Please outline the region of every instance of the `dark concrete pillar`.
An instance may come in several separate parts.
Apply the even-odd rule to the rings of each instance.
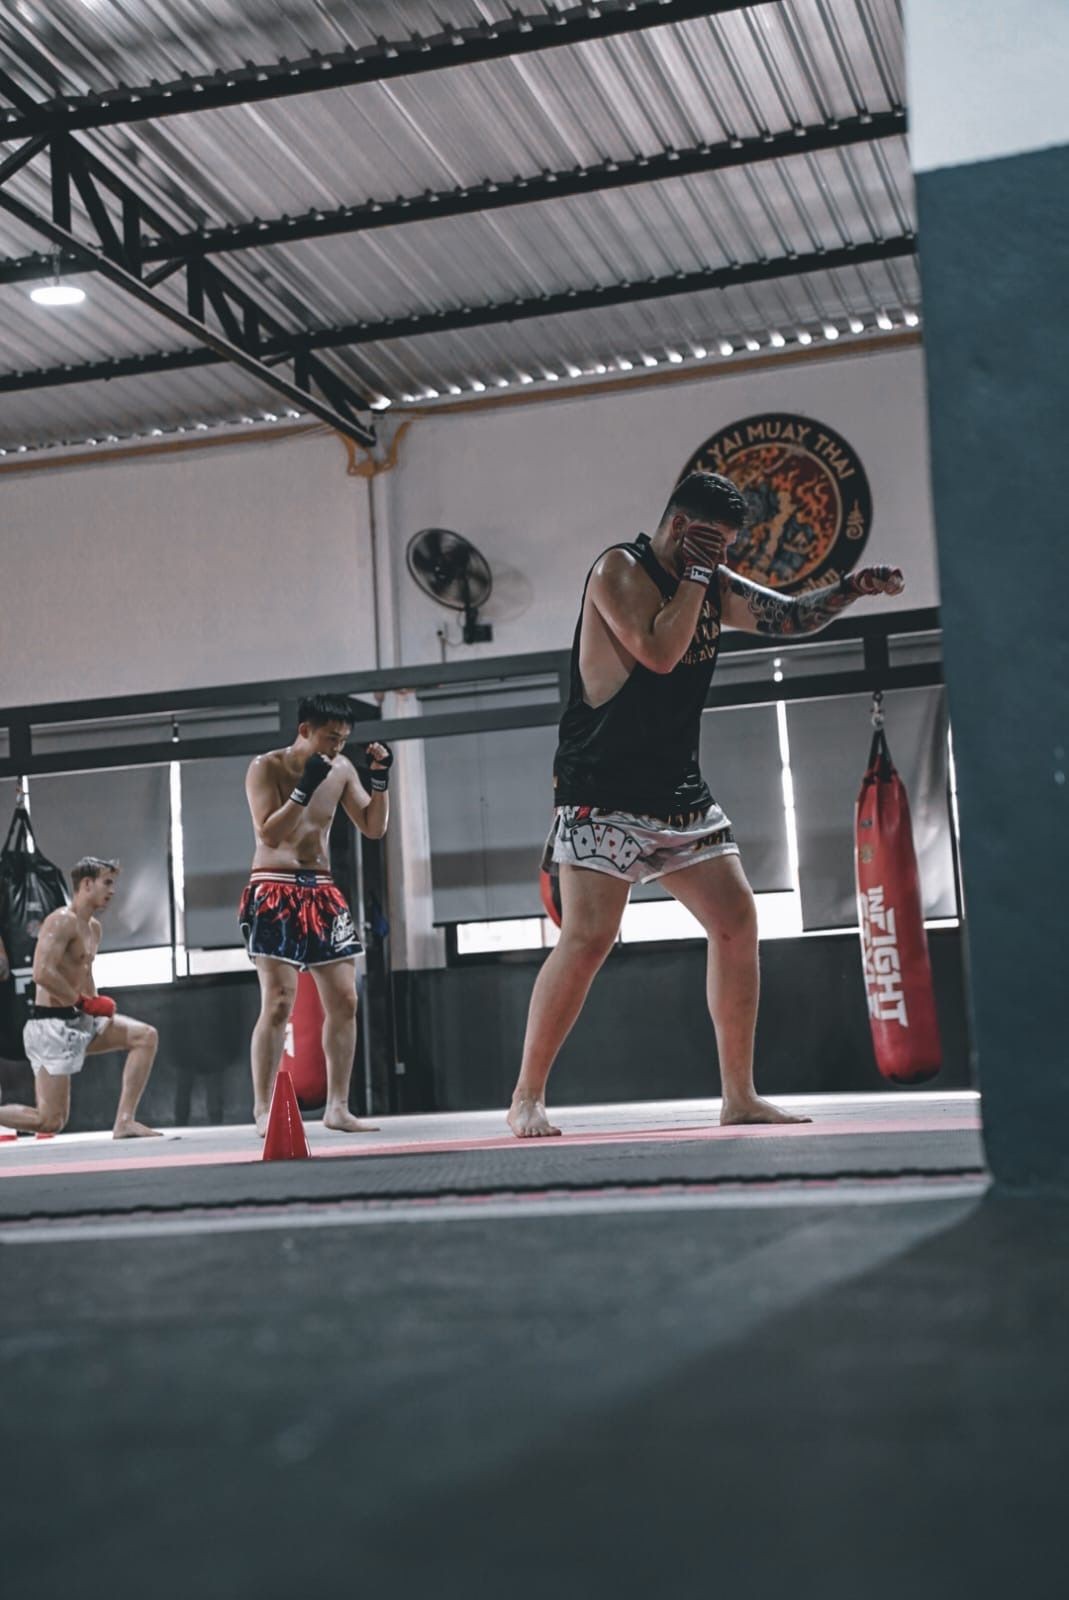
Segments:
[[[957,763],[975,1043],[988,1156],[997,1181],[1020,1187],[1069,1190],[1069,119],[1063,77],[1069,53],[1069,8],[1062,3],[1005,4],[1005,0],[909,0],[906,8],[912,156],[917,179],[932,473],[950,710]]]

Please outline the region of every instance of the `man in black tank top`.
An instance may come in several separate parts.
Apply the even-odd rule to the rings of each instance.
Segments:
[[[519,1138],[558,1134],[545,1115],[545,1088],[552,1065],[615,938],[632,884],[664,878],[666,887],[701,923],[709,938],[708,1001],[717,1039],[723,1098],[720,1122],[800,1122],[757,1095],[753,1084],[753,1045],[759,987],[756,908],[729,822],[702,778],[698,759],[700,720],[715,665],[722,624],[777,636],[817,631],[860,596],[902,592],[902,574],[890,567],[866,567],[828,587],[786,597],[740,577],[720,564],[743,523],[746,504],[733,483],[718,475],[692,472],[677,486],[652,539],[643,536],[604,551],[588,575],[573,643],[570,690],[554,764],[556,811],[545,860],[560,872],[562,938],[539,972],[530,1004],[523,1060],[507,1121]]]

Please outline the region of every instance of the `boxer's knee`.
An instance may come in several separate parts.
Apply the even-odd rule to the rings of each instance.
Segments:
[[[343,991],[330,991],[325,995],[321,996],[325,1015],[331,1025],[343,1025],[353,1022],[357,1016],[358,1003],[355,991],[341,990]]]
[[[617,928],[581,923],[577,925],[568,925],[562,932],[558,948],[573,966],[596,971],[605,961],[616,939]]]
[[[758,935],[758,924],[756,902],[752,893],[748,888],[741,888],[716,904],[707,923],[707,931],[710,937],[722,942],[745,946],[756,944]]]
[[[277,1028],[284,1027],[289,1020],[294,1002],[294,995],[287,991],[277,990],[264,996],[261,1013],[262,1018],[269,1026]]]

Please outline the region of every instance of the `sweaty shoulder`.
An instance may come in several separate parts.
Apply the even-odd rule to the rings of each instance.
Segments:
[[[613,547],[606,551],[594,565],[591,575],[591,585],[595,591],[623,593],[639,592],[650,585],[650,580],[635,555],[625,548]]]
[[[46,917],[41,925],[41,935],[62,936],[73,937],[77,931],[78,925],[77,917],[73,909],[67,905],[53,911]]]
[[[277,772],[285,754],[281,749],[255,756],[248,767],[248,776],[263,774],[273,775]]]

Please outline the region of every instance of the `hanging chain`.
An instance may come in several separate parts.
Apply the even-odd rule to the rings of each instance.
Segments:
[[[884,724],[883,699],[884,695],[882,690],[875,690],[872,697],[871,720],[873,728],[877,731],[882,731]]]

